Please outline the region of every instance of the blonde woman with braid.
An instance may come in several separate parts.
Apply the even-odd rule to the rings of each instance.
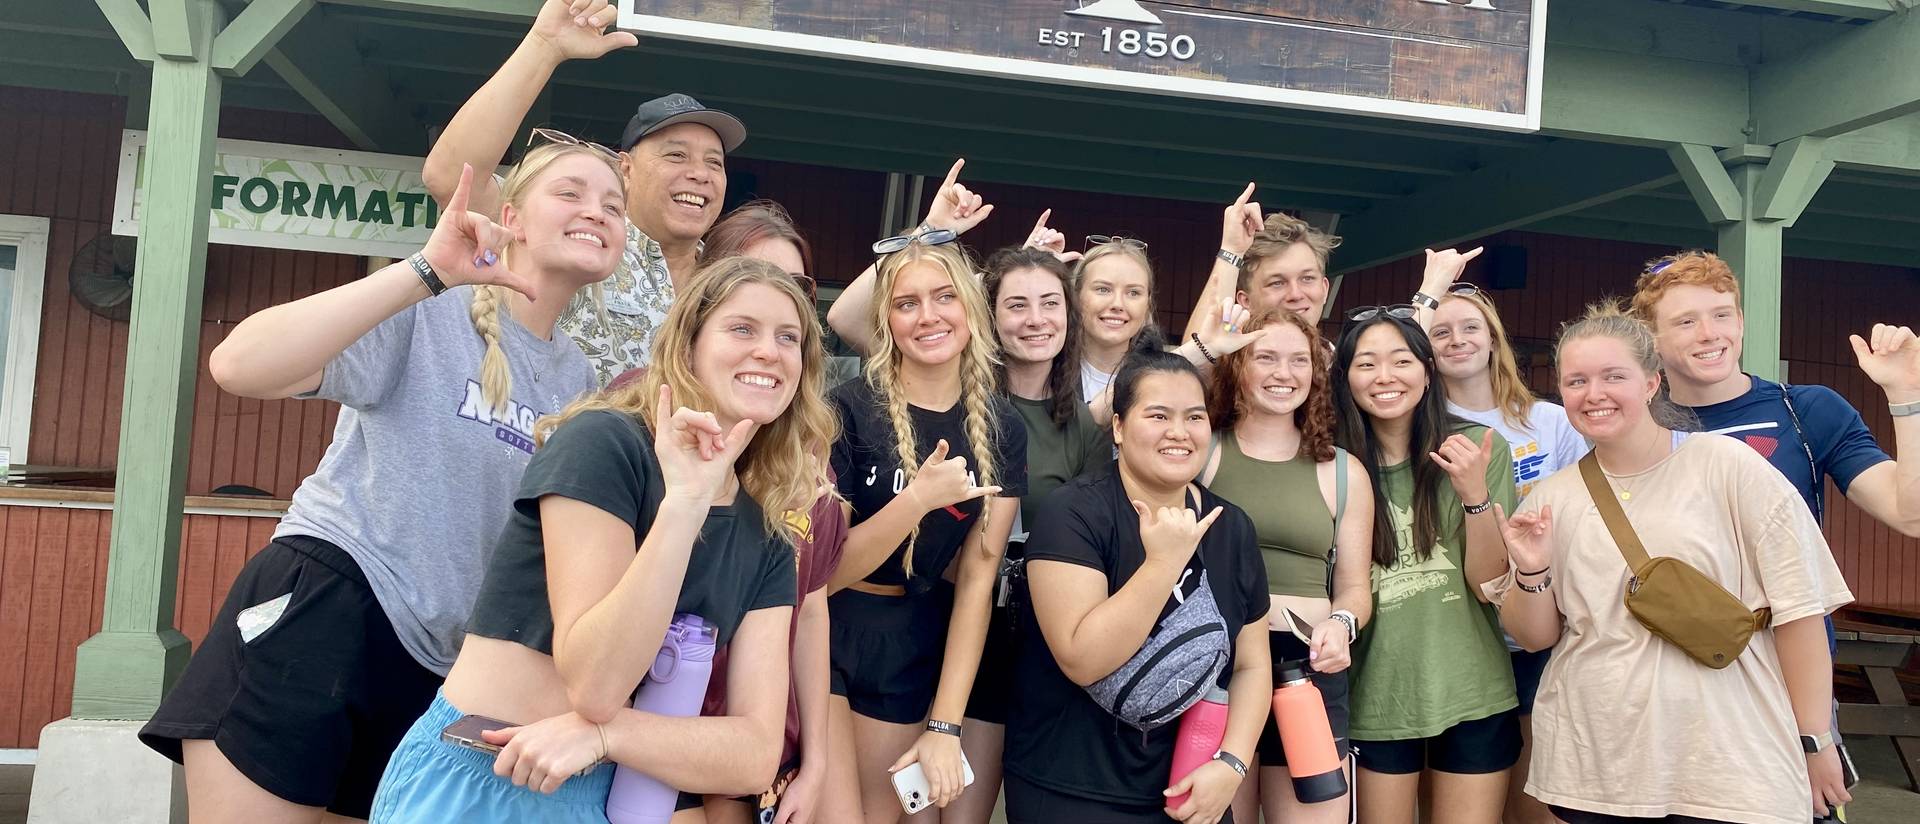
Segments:
[[[993,585],[1026,482],[1026,436],[1021,417],[998,391],[992,321],[974,266],[948,230],[880,241],[870,322],[877,340],[864,377],[841,385],[829,396],[841,415],[842,432],[831,453],[839,491],[851,506],[843,557],[831,582],[832,686],[829,793],[858,791],[866,822],[895,822],[902,813],[889,774],[918,762],[926,776],[933,805],[944,807],[964,790],[960,729],[986,637]]]
[[[618,262],[626,206],[613,157],[589,146],[557,143],[534,148],[504,180],[499,224],[467,209],[470,168],[422,252],[354,282],[257,313],[239,324],[211,354],[210,372],[225,391],[253,398],[322,398],[342,404],[333,440],[315,473],[302,482],[268,546],[242,569],[209,633],[141,737],[148,745],[186,766],[188,800],[194,822],[317,822],[326,814],[365,819],[390,752],[431,700],[459,650],[488,555],[510,511],[513,491],[535,448],[534,423],[594,387],[593,371],[579,348],[554,325],[574,293],[609,276]]]
[[[786,513],[810,506],[826,476],[819,456],[837,429],[825,397],[822,334],[809,302],[790,276],[769,262],[734,256],[711,264],[691,277],[656,335],[647,375],[619,389],[591,397],[538,424],[542,448],[527,468],[474,607],[466,643],[443,688],[397,749],[373,808],[374,822],[604,822],[614,762],[682,791],[675,820],[700,822],[701,794],[738,795],[770,787],[780,759],[788,678],[787,628],[796,599],[795,524]],[[652,665],[675,615],[697,615],[731,651],[723,711],[696,717],[672,717],[628,708],[628,701]],[[469,713],[521,726],[483,733],[497,756],[445,743],[440,731]]]

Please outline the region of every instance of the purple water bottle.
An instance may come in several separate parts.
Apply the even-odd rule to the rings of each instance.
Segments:
[[[666,716],[691,717],[699,715],[712,671],[712,661],[716,646],[716,629],[695,614],[676,614],[667,629],[663,645],[647,675],[640,685],[631,706],[635,709]],[[618,765],[606,804],[606,815],[611,824],[667,824],[674,811],[679,792],[653,777]]]

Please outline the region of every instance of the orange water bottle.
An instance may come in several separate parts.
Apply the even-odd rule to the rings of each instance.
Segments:
[[[1318,803],[1338,798],[1348,793],[1348,785],[1321,693],[1312,683],[1306,661],[1284,661],[1279,664],[1276,689],[1272,701],[1274,719],[1298,800],[1303,803]]]
[[[1221,748],[1226,728],[1229,695],[1225,689],[1213,686],[1205,697],[1182,714],[1176,737],[1168,786],[1177,784],[1194,770],[1212,760]],[[1166,807],[1177,810],[1188,801],[1190,793],[1168,799]]]

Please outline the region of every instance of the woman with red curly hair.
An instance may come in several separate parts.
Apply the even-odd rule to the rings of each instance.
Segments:
[[[1242,506],[1252,516],[1268,578],[1270,656],[1276,669],[1283,660],[1309,660],[1343,758],[1347,755],[1349,647],[1371,614],[1370,574],[1373,494],[1361,461],[1334,446],[1335,421],[1328,381],[1328,352],[1312,323],[1277,305],[1260,311],[1246,331],[1266,333],[1245,348],[1223,357],[1213,373],[1209,413],[1219,432],[1202,479],[1210,490]],[[1260,807],[1269,821],[1345,823],[1351,796],[1306,805],[1296,800],[1275,726],[1267,723],[1257,747],[1258,782],[1244,782],[1234,802],[1236,821],[1260,821]],[[1346,490],[1339,490],[1339,463],[1345,463]]]

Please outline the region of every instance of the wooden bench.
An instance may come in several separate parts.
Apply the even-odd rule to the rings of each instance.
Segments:
[[[1860,666],[1873,692],[1877,704],[1842,703],[1839,707],[1840,732],[1847,737],[1890,735],[1912,791],[1920,792],[1920,707],[1910,706],[1898,677],[1898,670],[1905,666],[1920,645],[1920,630],[1907,628],[1907,615],[1878,615],[1876,610],[1852,608],[1835,621],[1838,649],[1835,666]]]

